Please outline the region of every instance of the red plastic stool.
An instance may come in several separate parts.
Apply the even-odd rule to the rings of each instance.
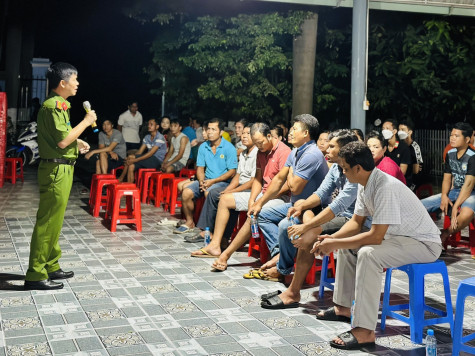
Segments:
[[[253,251],[257,251],[259,252],[260,260],[261,263],[266,263],[269,259],[270,255],[270,251],[269,251],[266,243],[264,238],[262,237],[258,239],[253,238],[251,237],[249,241],[248,255],[249,257],[252,255]],[[262,236],[262,233],[260,229],[259,230],[259,235]]]
[[[117,177],[119,171],[120,173],[124,170],[124,166],[122,166],[124,165],[120,166],[111,170],[110,174],[111,174]]]
[[[169,189],[169,185],[172,180],[175,179],[175,175],[172,173],[163,173],[159,172],[152,175],[150,179],[150,187],[149,191],[148,200],[149,202],[152,198],[154,201],[154,206],[159,207],[161,203],[166,201],[166,197],[168,196]]]
[[[114,193],[117,188],[114,186],[119,185],[123,188],[135,189],[137,186],[133,183],[112,183],[107,186],[107,202],[104,219],[110,219],[111,215],[112,215],[113,201],[112,196],[113,198]],[[122,208],[121,207],[120,212],[126,212],[128,208]]]
[[[135,182],[136,186],[140,188],[141,187],[141,183],[143,176],[144,173],[147,172],[157,172],[157,170],[153,168],[140,168],[136,171],[135,172]]]
[[[328,267],[326,271],[322,271],[323,260],[315,259],[315,260],[311,268],[306,277],[305,282],[306,283],[310,285],[311,285],[315,284],[316,276],[315,278],[316,272],[321,271],[321,273],[328,273],[328,271],[331,271],[333,276],[335,276],[336,272],[335,263],[333,252],[329,255],[329,260]],[[316,263],[320,262],[318,265]]]
[[[141,177],[140,183],[141,201],[142,203],[146,203],[148,199],[149,191],[149,185],[152,175],[157,174],[160,172],[152,171],[145,171],[141,173],[142,179]]]
[[[190,178],[196,175],[196,170],[194,169],[182,168],[179,173],[178,177],[186,177]]]
[[[447,248],[448,246],[455,247],[470,248],[470,250],[472,257],[475,257],[475,218],[469,223],[469,236],[467,237],[461,235],[461,232],[458,232],[452,235],[446,240],[444,244],[444,248]],[[450,227],[451,222],[451,218],[446,215],[444,221],[443,229]]]
[[[169,209],[170,215],[175,215],[175,212],[177,204],[181,207],[181,201],[178,201],[178,186],[179,182],[187,180],[187,178],[173,178],[169,184],[170,184],[170,188],[168,190],[165,202],[165,210]]]
[[[138,232],[142,231],[141,215],[140,190],[136,187],[131,188],[128,182],[126,186],[119,183],[111,185],[111,197],[110,195],[108,205],[110,209],[111,225],[111,233],[116,231],[117,224],[125,224],[134,223]],[[124,212],[120,207],[121,198],[126,196],[126,208]]]
[[[88,205],[91,206],[92,204],[92,196],[93,198],[96,194],[97,185],[97,181],[101,179],[114,179],[116,178],[115,175],[109,174],[93,174],[90,187],[90,195]]]
[[[231,235],[231,240],[233,240],[246,221],[247,219],[247,211],[241,211],[239,214],[236,226],[235,226]]]
[[[197,199],[196,198],[195,205],[193,219],[195,224],[197,224],[203,207],[205,201],[205,197],[201,197]]]
[[[24,182],[23,169],[23,161],[21,157],[14,157],[12,158],[6,158],[5,162],[6,168],[6,172],[4,176],[4,180],[9,179],[11,180],[12,184],[16,184],[16,182],[17,178],[21,179],[22,182]],[[19,164],[20,171],[18,174],[17,171],[17,164]]]
[[[102,191],[104,187],[111,184],[118,183],[118,180],[115,178],[102,178],[97,180],[96,178],[94,191],[91,189],[90,196],[90,211],[94,217],[98,217],[100,211],[102,207],[107,207],[107,194],[103,195]]]

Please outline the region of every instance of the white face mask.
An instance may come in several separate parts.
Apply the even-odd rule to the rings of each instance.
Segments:
[[[393,131],[391,130],[383,129],[382,132],[383,137],[387,140],[391,139],[393,136]]]
[[[404,131],[398,131],[398,135],[401,140],[405,140],[408,136],[408,133]]]

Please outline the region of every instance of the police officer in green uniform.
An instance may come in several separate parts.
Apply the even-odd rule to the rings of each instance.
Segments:
[[[25,279],[25,289],[32,290],[46,290],[63,288],[63,283],[52,281],[56,279],[64,279],[73,277],[74,273],[62,271],[58,262],[61,255],[61,250],[58,241],[70,192],[72,186],[74,165],[78,155],[78,151],[84,154],[89,151],[89,145],[78,138],[85,129],[96,121],[97,117],[94,111],[89,112],[77,126],[72,129],[69,115],[70,103],[65,99],[76,94],[79,84],[77,77],[77,71],[72,65],[60,62],[51,66],[47,74],[50,86],[53,90],[43,104],[38,114],[38,145],[41,159],[38,170],[38,180],[40,192],[40,202],[30,247],[29,267]]]

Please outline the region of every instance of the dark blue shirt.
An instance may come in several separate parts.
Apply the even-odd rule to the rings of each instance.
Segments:
[[[294,175],[295,175],[307,181],[307,182],[303,190],[300,194],[291,196],[291,202],[292,204],[298,200],[305,199],[318,189],[328,171],[328,166],[322,153],[316,145],[314,140],[311,140],[300,147],[293,150],[289,155],[285,165],[287,167],[292,167]]]

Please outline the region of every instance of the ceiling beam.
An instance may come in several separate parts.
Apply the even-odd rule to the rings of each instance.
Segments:
[[[394,11],[407,12],[426,13],[449,16],[464,16],[475,17],[475,5],[471,5],[454,3],[437,2],[407,1],[393,1],[369,0],[369,10],[379,10]],[[351,8],[353,7],[353,0],[254,0],[258,1],[276,2],[300,5],[328,6],[338,8],[338,7]]]

